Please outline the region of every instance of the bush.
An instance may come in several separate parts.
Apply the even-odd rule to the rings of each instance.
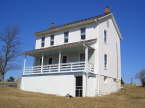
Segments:
[[[143,87],[145,87],[145,70],[140,71],[139,74],[138,72],[136,76],[140,81]]]
[[[9,77],[7,81],[10,82],[14,82],[15,80],[15,78],[11,76],[12,77]]]

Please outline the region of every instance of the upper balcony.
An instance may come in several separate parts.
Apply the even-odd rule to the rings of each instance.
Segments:
[[[49,74],[56,73],[54,74],[65,73],[74,73],[78,72],[93,73],[94,71],[94,61],[95,59],[93,55],[94,55],[94,51],[95,49],[90,45],[93,45],[96,41],[96,39],[92,39],[94,40],[88,40],[74,43],[57,46],[55,46],[47,48],[39,49],[26,52],[25,51],[25,55],[33,56],[35,58],[34,65],[32,66],[26,66],[26,59],[24,60],[24,64],[23,75],[30,75]],[[67,55],[68,59],[67,61],[65,57],[64,59],[64,55],[66,57]],[[50,56],[53,60],[53,63],[52,60],[49,61]],[[79,54],[83,54],[83,58],[82,55]]]

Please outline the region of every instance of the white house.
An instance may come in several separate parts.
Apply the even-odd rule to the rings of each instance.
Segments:
[[[49,29],[45,30],[35,33],[36,37],[36,44],[34,50],[25,52],[25,55],[34,57],[35,59],[34,66],[30,67],[26,65],[26,58],[24,61],[24,69],[21,82],[21,89],[27,91],[39,92],[44,93],[53,94],[61,96],[66,96],[67,94],[71,95],[75,97],[81,96],[85,97],[86,96],[92,97],[93,96],[103,95],[118,91],[121,86],[121,65],[120,42],[121,38],[122,40],[121,34],[115,20],[113,15],[108,8],[104,8],[104,14],[93,17],[69,23],[64,25],[58,26],[52,25]]]

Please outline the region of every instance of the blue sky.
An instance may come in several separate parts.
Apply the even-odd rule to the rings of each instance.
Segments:
[[[145,68],[145,20],[144,22],[145,16],[145,1],[143,0],[0,0],[0,30],[4,28],[5,27],[13,25],[18,25],[20,28],[20,36],[22,44],[21,47],[21,51],[24,51],[33,49],[35,40],[34,33],[41,30],[46,29],[49,27],[52,22],[54,22],[58,25],[61,25],[69,22],[74,21],[81,19],[90,17],[95,16],[102,13],[104,8],[104,7],[109,6],[111,9],[113,13],[120,28],[122,35],[124,38],[121,43],[122,59],[122,75],[124,79],[126,82],[130,82],[130,78],[135,76],[136,72],[137,72]],[[20,70],[14,70],[16,71],[11,71],[7,73],[7,77],[10,76],[20,77],[22,71]],[[23,63],[23,57],[19,57],[17,61],[18,64],[22,65]]]

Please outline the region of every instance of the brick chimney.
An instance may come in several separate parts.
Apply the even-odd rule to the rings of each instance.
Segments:
[[[109,7],[105,7],[107,8],[104,8],[104,13],[107,14],[111,13],[111,11]]]

